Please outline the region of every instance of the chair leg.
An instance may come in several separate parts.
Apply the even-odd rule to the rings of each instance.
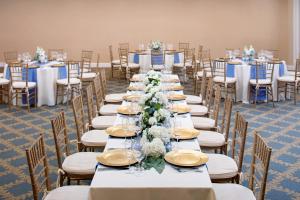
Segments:
[[[27,99],[26,97],[27,103],[27,108],[29,113],[30,111],[30,92],[29,89],[26,93]]]
[[[37,87],[35,87],[35,95],[34,93],[35,101],[35,108],[37,108]]]
[[[255,99],[254,105],[256,108],[257,99],[259,88],[255,87],[255,96],[254,101]]]
[[[296,105],[297,93],[297,86],[295,82],[294,84],[294,105]]]
[[[273,109],[275,107],[274,100],[274,95],[272,85],[270,87],[272,99]]]
[[[279,86],[280,82],[278,80],[277,82],[277,102],[279,102]]]
[[[59,89],[59,85],[57,85],[56,92],[56,98],[55,103],[57,106],[58,102],[58,95],[59,91],[58,93]]]

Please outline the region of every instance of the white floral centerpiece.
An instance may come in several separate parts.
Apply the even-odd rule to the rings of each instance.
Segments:
[[[140,120],[142,128],[142,136],[141,140],[142,150],[146,158],[144,162],[144,168],[150,168],[154,167],[157,171],[161,173],[164,168],[164,161],[163,157],[166,152],[166,145],[170,140],[170,132],[167,128],[163,127],[170,119],[170,112],[166,108],[168,103],[168,99],[166,97],[161,91],[161,87],[160,85],[162,76],[160,72],[150,71],[145,76],[144,83],[146,87],[144,91],[145,95],[141,99],[139,103],[142,108],[142,112],[140,116]]]
[[[158,41],[151,41],[149,45],[150,49],[156,51],[162,50],[162,42]]]
[[[249,47],[245,46],[243,52],[243,56],[244,60],[251,61],[253,60],[256,52],[255,51],[255,50],[251,44]]]
[[[40,47],[37,47],[35,54],[35,55],[34,59],[41,63],[43,63],[47,62],[47,57],[46,53],[44,49]]]

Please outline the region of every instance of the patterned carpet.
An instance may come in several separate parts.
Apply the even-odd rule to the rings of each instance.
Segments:
[[[274,110],[271,104],[261,103],[255,108],[251,105],[247,105],[239,103],[234,105],[234,111],[241,111],[249,123],[248,133],[244,163],[244,177],[247,178],[247,172],[249,172],[249,164],[251,160],[252,132],[255,129],[259,131],[273,149],[267,187],[267,199],[278,200],[300,199],[300,103],[296,106],[290,101],[276,103],[276,107]],[[9,200],[18,199],[32,199],[32,194],[24,148],[29,146],[40,133],[44,133],[50,169],[51,183],[55,186],[57,166],[53,137],[52,136],[50,120],[60,111],[64,109],[66,113],[68,126],[71,140],[75,138],[75,130],[73,114],[71,109],[64,106],[48,107],[44,106],[36,109],[32,109],[31,113],[21,109],[9,111],[6,105],[0,105],[0,193],[0,199],[5,199]],[[115,81],[108,81],[109,92],[122,92],[126,90],[127,83]],[[191,87],[187,85],[188,90],[185,91],[186,94],[191,93]]]

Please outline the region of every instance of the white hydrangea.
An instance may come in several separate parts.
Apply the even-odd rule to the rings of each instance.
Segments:
[[[168,110],[164,109],[159,109],[159,110],[154,112],[154,117],[156,117],[157,121],[163,120],[164,119],[168,121],[170,117],[170,112]]]
[[[157,126],[153,126],[148,130],[148,134],[154,137],[154,138],[158,138],[162,140],[165,144],[166,143],[170,141],[170,133],[169,129],[165,128],[166,127]]]
[[[159,99],[158,100],[158,103],[165,105],[169,104],[168,103],[168,100],[165,95],[161,92],[157,92],[156,94],[155,92],[155,98]]]
[[[146,142],[144,137],[144,140],[142,137],[142,139],[144,143],[142,149],[143,153],[147,156],[159,157],[160,156],[165,154],[166,152],[166,150],[164,144],[161,139],[157,138],[154,138],[151,142],[147,141]]]
[[[157,119],[154,117],[150,117],[148,122],[149,122],[150,125],[156,125],[157,123]]]

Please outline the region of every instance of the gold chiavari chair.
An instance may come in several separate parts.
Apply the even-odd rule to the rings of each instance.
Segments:
[[[63,55],[64,53],[64,49],[48,49],[48,59],[49,61],[56,60],[58,59],[59,55]]]
[[[224,92],[226,98],[228,94],[229,94],[233,95],[236,102],[236,83],[237,81],[236,77],[228,77],[227,74],[227,61],[223,59],[216,59],[218,60],[214,60],[213,70],[212,72],[213,80],[215,85],[219,85],[222,89]]]
[[[213,83],[212,79],[208,79],[208,81],[206,93],[205,100],[202,104],[203,105],[191,104],[189,106],[191,109],[190,114],[193,116],[205,116],[205,117],[209,115],[212,98],[213,90]]]
[[[204,72],[206,72],[206,79],[211,78],[212,76],[212,63],[210,54],[210,50],[202,50],[202,51],[199,58],[199,64],[197,64],[197,67],[195,71],[195,92],[196,94],[199,92],[198,89],[201,88],[201,84]]]
[[[16,100],[16,104],[18,107],[18,102],[19,98],[23,99],[23,95],[24,95],[26,99],[26,103],[28,111],[30,111],[30,106],[32,102],[30,101],[34,100],[33,104],[37,107],[37,87],[35,82],[29,82],[28,79],[28,64],[16,63],[9,63],[8,65],[10,73],[11,84],[12,92],[10,101],[11,100]]]
[[[270,52],[274,60],[279,60],[279,53],[280,53],[278,49],[266,49],[267,52]]]
[[[92,60],[93,52],[94,51],[88,50],[82,50],[81,54],[81,58],[83,61],[83,59],[91,61]]]
[[[118,104],[105,104],[104,106],[104,97],[103,95],[105,94],[103,90],[103,88],[100,82],[101,78],[100,80],[100,75],[96,77],[93,82],[94,92],[95,90],[96,103],[97,109],[100,115],[115,115],[117,114],[117,110],[120,105]]]
[[[109,45],[109,51],[111,66],[111,78],[114,78],[114,72],[117,72],[118,74],[119,77],[120,75],[120,64],[121,66],[120,60],[114,60],[113,55],[112,45]]]
[[[232,99],[228,97],[225,100],[223,114],[222,121],[220,129],[218,127],[216,131],[201,131],[201,133],[197,138],[201,149],[213,149],[217,150],[220,149],[220,151],[226,155],[227,153],[227,145],[229,133],[231,119],[232,105]],[[218,119],[218,115],[216,111],[214,114],[214,119]]]
[[[96,106],[97,112],[90,110],[94,108],[94,106],[93,101],[88,101],[88,113],[89,126],[93,128],[94,129],[105,129],[111,126],[113,126],[114,121],[116,120],[116,116],[115,115],[107,116],[98,116],[98,112],[100,108],[101,96],[101,90],[100,79],[98,75],[94,80],[93,85],[94,93],[96,97],[95,99],[96,101]]]
[[[187,49],[189,49],[189,43],[185,42],[180,42],[179,41],[178,46],[179,51],[183,52]]]
[[[31,182],[33,194],[33,199],[36,200],[42,199],[47,200],[55,199],[58,200],[72,199],[76,200],[83,199],[88,199],[89,186],[67,186],[59,187],[51,191],[49,174],[47,158],[45,150],[45,146],[42,134],[33,144],[30,148],[26,149],[26,154],[29,171]]]
[[[228,200],[238,200],[243,199],[256,200],[264,200],[265,198],[266,185],[267,181],[268,172],[270,161],[272,150],[266,143],[260,135],[254,130],[254,136],[253,149],[252,158],[248,188],[244,186],[237,184],[213,184],[213,188],[217,199]]]
[[[266,99],[268,104],[269,98],[269,94],[272,98],[272,103],[274,108],[274,96],[273,89],[272,85],[273,81],[274,68],[275,62],[259,62],[257,61],[253,63],[251,67],[255,67],[255,78],[250,79],[249,84],[248,93],[249,91],[249,101],[250,103],[253,98],[254,100],[254,105],[256,106],[257,99],[259,94],[259,92],[261,89],[266,91]]]
[[[209,114],[208,117],[204,116],[201,117],[197,116],[192,116],[192,118],[191,118],[195,128],[197,129],[204,130],[216,130],[217,128],[219,112],[219,109],[221,101],[221,92],[219,87],[217,87],[215,91],[215,95],[213,109],[211,112],[209,104],[206,104],[207,107],[210,112],[206,114]],[[208,95],[204,103],[209,102],[211,101],[213,89],[211,83],[211,81],[210,80],[207,86],[209,88],[207,92],[207,96]],[[209,105],[209,109],[208,107]]]
[[[231,151],[231,157],[221,154],[208,154],[209,160],[207,163],[208,171],[212,182],[227,182],[229,181],[239,183],[242,172],[242,168],[244,153],[245,143],[246,139],[248,122],[244,118],[239,112],[236,112],[235,117],[235,122],[233,130],[232,138]]]
[[[134,74],[138,74],[140,70],[140,68],[139,64],[134,63],[130,63],[128,60],[128,53],[129,53],[127,49],[121,49],[120,47],[119,52],[120,59],[121,65],[121,70],[123,75],[125,75],[126,79],[129,80]]]
[[[7,51],[5,52],[4,53],[4,57],[5,61],[7,64],[12,63],[18,63],[18,52],[16,51]]]
[[[83,97],[79,96],[74,98],[73,103],[73,111],[76,124],[77,136],[77,141],[79,145],[79,147],[78,145],[80,151],[88,149],[94,149],[96,148],[100,149],[104,149],[105,146],[108,138],[108,136],[104,130],[92,130],[92,127],[88,126],[85,122],[84,116],[84,112],[82,98]],[[86,89],[87,99],[88,113],[89,117],[95,115],[95,114],[91,112],[95,112],[93,101],[94,101],[93,94],[93,89],[92,85],[89,85]]]
[[[284,92],[285,99],[287,98],[287,94],[288,92],[293,94],[294,104],[296,104],[297,100],[297,92],[300,85],[298,84],[300,80],[300,59],[297,59],[296,61],[296,65],[294,70],[290,70],[287,75],[283,76],[277,78],[277,99],[279,102],[279,96],[281,92]]]
[[[119,49],[127,50],[129,53],[129,43],[119,43]]]
[[[99,79],[102,90],[101,91],[104,98],[105,103],[114,104],[118,104],[122,103],[123,99],[124,96],[128,94],[126,93],[115,93],[107,94],[107,81],[105,73],[105,70],[102,70],[100,73],[100,77]]]
[[[67,182],[69,186],[71,180],[91,180],[93,177],[95,171],[95,167],[97,163],[96,158],[99,153],[93,152],[80,152],[70,153],[70,146],[69,146],[71,142],[76,142],[78,146],[78,150],[82,150],[82,146],[80,142],[74,141],[69,141],[67,127],[64,112],[60,112],[53,120],[51,120],[53,134],[55,145],[57,157],[58,167],[58,172],[59,174],[58,181],[60,185],[63,185],[65,178],[67,178]]]
[[[68,61],[67,64],[68,70],[68,74],[67,78],[63,79],[58,79],[56,82],[57,89],[56,90],[56,105],[58,102],[58,97],[61,96],[63,100],[61,101],[65,101],[64,100],[65,95],[67,98],[67,106],[70,99],[71,101],[74,97],[74,94],[80,95],[81,93],[81,81],[79,73],[80,73],[80,62],[74,61]],[[68,97],[72,96],[71,97],[71,98]]]
[[[205,95],[206,91],[205,92],[206,86],[206,72],[204,72],[203,77],[201,81],[201,89],[199,95],[184,95],[187,97],[186,100],[187,104],[202,104],[205,98]]]
[[[0,77],[0,103],[2,103],[7,102],[10,110],[11,106],[11,99],[10,101],[11,95],[11,84],[10,80],[7,79],[1,76]]]
[[[183,63],[174,63],[173,66],[172,70],[173,74],[177,74],[180,76],[182,73],[184,77],[184,81],[186,81],[187,77],[188,74],[189,76],[189,78],[193,78],[193,68],[195,64],[195,59],[194,55],[195,53],[195,49],[193,48],[191,49],[185,49],[184,52],[184,59]]]

